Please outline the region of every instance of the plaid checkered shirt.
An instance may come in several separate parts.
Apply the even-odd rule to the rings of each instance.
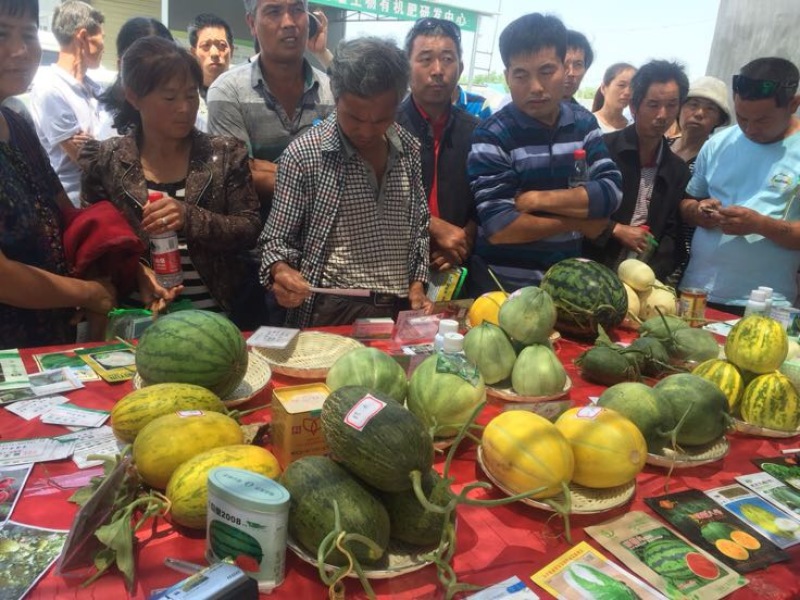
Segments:
[[[284,261],[301,273],[311,286],[329,285],[339,287],[352,287],[407,296],[409,283],[416,281],[427,282],[429,259],[429,213],[422,179],[419,143],[411,134],[395,123],[387,132],[387,138],[394,147],[395,161],[384,177],[382,198],[376,199],[375,190],[369,179],[367,168],[357,153],[347,151],[340,136],[335,112],[322,123],[291,143],[280,158],[272,209],[258,243],[262,252],[261,279],[266,286],[272,285],[270,268],[275,262]],[[340,255],[345,225],[351,229],[354,268],[346,269],[344,281],[340,263],[334,270],[329,262],[334,252]],[[308,326],[312,314],[314,294],[300,306],[288,312],[287,323],[299,327]],[[345,209],[343,204],[374,207],[368,214],[356,215],[354,211]]]

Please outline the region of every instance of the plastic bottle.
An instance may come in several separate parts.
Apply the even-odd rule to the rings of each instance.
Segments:
[[[764,315],[770,317],[773,303],[773,288],[766,286],[759,286],[758,290],[765,292],[765,306]]]
[[[744,317],[755,314],[764,315],[766,306],[766,295],[764,291],[756,289],[758,290],[752,290],[744,312]]]
[[[651,235],[649,226],[641,224],[640,229],[644,230],[648,235],[647,240],[647,245],[645,249],[637,252],[632,250],[627,253],[626,258],[631,259],[637,259],[643,262],[647,262],[653,255],[658,245],[658,243],[655,238]]]
[[[434,352],[439,352],[443,350],[444,342],[444,338],[447,333],[458,333],[458,322],[451,319],[442,319],[439,323],[438,331],[434,338],[434,347],[433,345]]]
[[[568,181],[569,188],[574,188],[583,185],[589,181],[588,166],[586,160],[586,151],[583,149],[578,149],[573,152],[574,160],[574,165]]]
[[[443,339],[444,337],[442,352],[445,354],[452,355],[459,354],[463,355],[463,351],[464,335],[455,332],[444,333]]]
[[[157,281],[162,287],[169,289],[182,283],[184,275],[182,270],[180,253],[178,245],[178,237],[176,231],[168,231],[161,233],[149,235],[152,267]],[[163,192],[148,192],[148,203],[163,198]]]

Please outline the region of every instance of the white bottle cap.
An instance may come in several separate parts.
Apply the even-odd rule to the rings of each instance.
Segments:
[[[458,333],[458,323],[456,320],[448,319],[442,319],[439,322],[438,334],[439,333],[443,335],[449,333]]]
[[[773,288],[766,286],[760,286],[759,285],[758,290],[765,292],[765,298],[768,299],[772,297],[773,293]]]
[[[766,301],[766,293],[762,290],[752,290],[750,296],[750,301],[755,302],[762,302],[762,303]]]
[[[462,352],[464,336],[461,334],[452,332],[444,334],[443,351],[446,353],[457,353]]]

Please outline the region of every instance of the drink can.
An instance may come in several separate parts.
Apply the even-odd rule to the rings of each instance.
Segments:
[[[707,301],[707,291],[703,289],[691,288],[681,290],[679,302],[679,313],[684,319],[688,321],[691,327],[702,327],[705,323],[705,313]]]
[[[230,557],[244,571],[258,582],[259,592],[269,593],[284,581],[290,494],[282,485],[262,475],[241,469],[229,467],[217,467],[210,472],[208,478],[208,490],[206,556],[209,562],[217,562]]]

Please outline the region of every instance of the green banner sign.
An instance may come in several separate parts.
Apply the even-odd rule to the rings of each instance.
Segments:
[[[346,10],[365,12],[387,17],[391,17],[403,20],[414,20],[431,17],[453,21],[463,30],[475,32],[477,28],[479,13],[435,2],[400,0],[310,0],[314,4],[329,6]]]

